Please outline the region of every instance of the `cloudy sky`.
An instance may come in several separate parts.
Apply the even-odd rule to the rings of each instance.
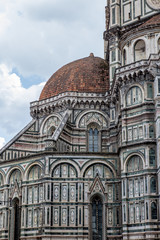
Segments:
[[[103,34],[105,22],[104,18],[105,6],[106,0],[0,0],[0,148],[19,132],[31,119],[29,115],[29,103],[38,99],[44,84],[55,71],[65,64],[74,60],[88,56],[92,52],[97,56],[103,57]]]

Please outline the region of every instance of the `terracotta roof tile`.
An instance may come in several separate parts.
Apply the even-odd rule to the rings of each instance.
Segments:
[[[39,100],[41,100],[49,98],[57,95],[61,93],[70,91],[77,92],[82,92],[101,93],[105,93],[108,89],[109,91],[109,82],[108,65],[102,58],[96,57],[92,54],[90,56],[70,63],[64,66],[52,75],[45,85],[41,93]]]
[[[147,21],[141,25],[140,24],[139,28],[147,26],[155,25],[160,24],[160,14],[159,14],[157,15],[156,15],[151,18]]]

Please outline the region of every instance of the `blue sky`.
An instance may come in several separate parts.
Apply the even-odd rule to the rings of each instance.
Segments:
[[[74,60],[88,56],[92,52],[97,56],[103,57],[103,33],[105,26],[105,8],[106,0],[39,0],[35,1],[31,0],[0,0],[0,77],[0,148],[19,132],[31,119],[29,115],[29,103],[38,99],[44,84],[54,72],[64,65]]]

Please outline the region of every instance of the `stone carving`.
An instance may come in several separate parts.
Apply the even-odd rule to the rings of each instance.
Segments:
[[[40,201],[43,201],[43,186],[40,186]]]
[[[28,226],[31,226],[32,222],[32,211],[30,209],[28,212]]]
[[[142,178],[141,181],[141,186],[140,184],[141,190],[141,194],[145,193],[144,192],[144,182]]]
[[[160,8],[160,0],[147,0],[148,5],[155,10],[159,10]]]
[[[35,187],[34,192],[34,202],[37,203],[38,199],[38,189],[39,188]]]
[[[57,167],[54,171],[54,175],[52,176],[56,177],[59,177],[60,175],[60,167]]]
[[[75,186],[71,186],[70,191],[70,196],[71,200],[75,200]]]
[[[58,209],[56,207],[54,210],[54,224],[58,224]]]
[[[75,171],[71,166],[70,168],[70,177],[76,177],[76,175]]]
[[[43,128],[43,134],[46,135],[51,135],[52,133],[50,131],[52,127],[57,128],[60,122],[59,118],[55,116],[53,116],[49,118],[46,122]]]
[[[37,210],[34,210],[34,226],[37,226]]]
[[[71,209],[70,214],[70,220],[71,224],[74,224],[75,220],[75,209]]]
[[[32,203],[32,188],[29,188],[28,203]]]
[[[55,186],[54,189],[54,199],[57,200],[59,199],[59,186]]]
[[[130,222],[134,222],[134,208],[131,204],[130,209]]]
[[[145,212],[144,205],[145,204],[141,205],[141,214],[142,220],[145,220]]]
[[[130,181],[129,186],[129,195],[132,196],[133,196],[133,181]]]
[[[63,176],[65,176],[67,175],[67,165],[63,165],[63,172],[62,170]]]
[[[108,189],[108,200],[112,200],[112,186],[109,186]]]
[[[67,209],[62,209],[62,224],[66,224],[67,222]]]
[[[100,164],[95,164],[95,165],[89,168],[86,172],[85,177],[91,178],[96,177],[97,173],[99,177],[112,178],[112,174],[109,168],[106,167]]]
[[[111,225],[112,225],[112,209],[109,209],[108,212],[108,224]]]
[[[67,187],[68,186],[64,185],[62,187],[62,198],[63,200],[67,200]]]
[[[99,125],[103,127],[107,127],[107,121],[104,117],[104,116],[98,113],[92,112],[85,114],[80,121],[79,126],[80,128],[84,128],[91,123],[93,123],[93,122],[98,124]]]
[[[136,206],[136,220],[139,220],[139,215],[140,217],[139,210],[139,206]]]

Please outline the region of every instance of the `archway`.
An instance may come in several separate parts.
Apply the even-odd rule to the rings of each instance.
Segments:
[[[92,212],[91,210],[92,216],[91,220],[92,226],[91,224],[92,230],[92,240],[102,240],[103,238],[103,230],[102,232],[103,224],[103,205],[102,200],[99,195],[95,195],[92,199],[91,205],[92,207]]]
[[[18,198],[14,198],[12,202],[11,218],[11,223],[10,227],[11,227],[10,235],[10,239],[13,240],[19,240],[20,238],[20,232],[21,218],[21,214],[20,209],[19,200]]]

